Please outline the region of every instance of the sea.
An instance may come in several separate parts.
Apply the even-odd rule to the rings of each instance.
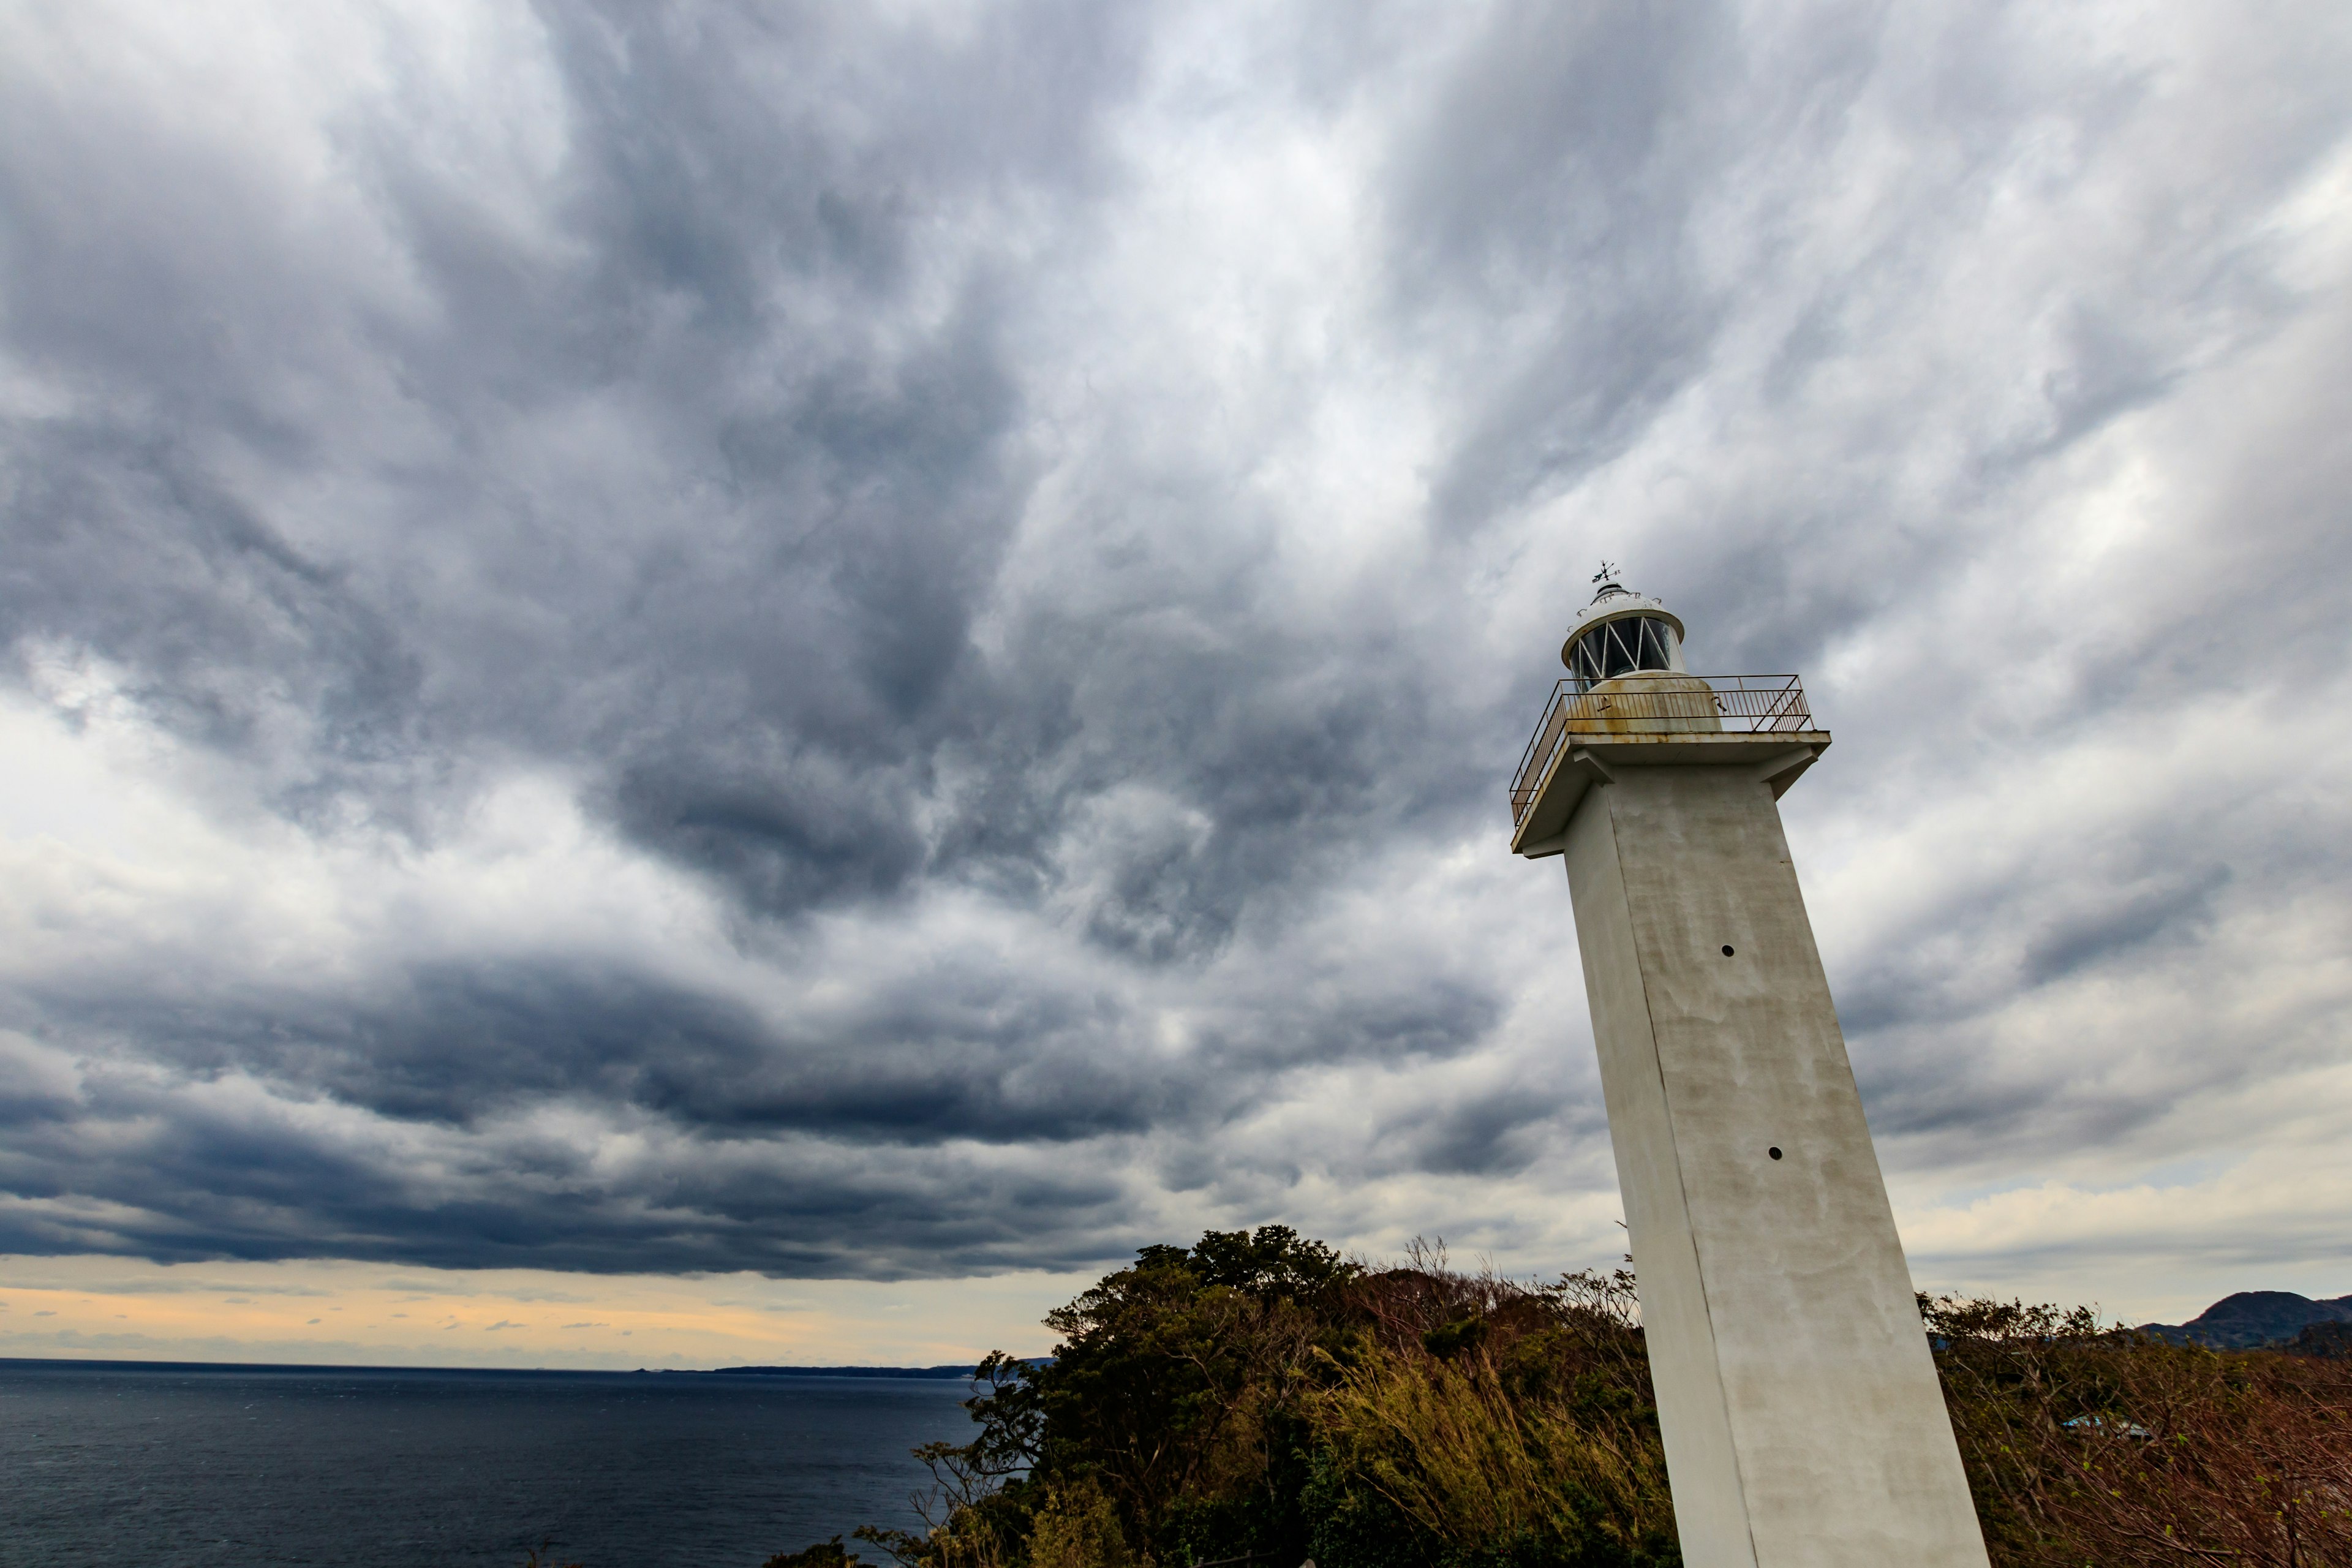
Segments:
[[[633,1373],[248,1366],[0,1360],[0,1563],[8,1568],[245,1568],[281,1564],[349,1568],[521,1568],[527,1558],[588,1568],[745,1568],[865,1525],[918,1528],[912,1495],[929,1483],[913,1447],[971,1435],[962,1379],[657,1373]]]

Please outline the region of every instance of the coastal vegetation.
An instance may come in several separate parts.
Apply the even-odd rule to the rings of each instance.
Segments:
[[[1372,1270],[1278,1225],[1210,1235],[1192,1247],[1153,1247],[1046,1319],[1060,1342],[1049,1360],[992,1355],[979,1369],[971,1441],[918,1449],[935,1479],[919,1531],[861,1530],[854,1552],[835,1541],[772,1559],[767,1568],[839,1568],[871,1552],[910,1568],[1290,1568],[1310,1558],[1324,1568],[1657,1568],[1680,1562],[1632,1276],[1581,1273],[1532,1285],[1449,1268],[1441,1250],[1416,1247],[1402,1267]],[[2352,1568],[2352,1363],[2336,1355],[2212,1350],[2100,1327],[2089,1310],[1923,1297],[1924,1319],[1994,1563],[2025,1568],[2205,1563]]]
[[[1948,1403],[1994,1563],[2054,1568],[2224,1563],[2278,1568],[2340,1568],[2352,1563],[2352,1363],[2325,1338],[2295,1348],[2216,1350],[2125,1330],[2101,1330],[2090,1310],[1945,1298],[1922,1300]]]

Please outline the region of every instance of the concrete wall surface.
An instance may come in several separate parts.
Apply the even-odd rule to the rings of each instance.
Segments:
[[[1983,1567],[1988,1562],[1828,987],[1770,789],[1743,767],[1665,765],[1619,766],[1578,805],[1563,847],[1684,1551],[1693,1568]]]

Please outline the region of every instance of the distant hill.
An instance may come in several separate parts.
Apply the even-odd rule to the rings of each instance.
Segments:
[[[2252,1291],[2232,1294],[2219,1300],[2192,1321],[2180,1325],[2145,1324],[2140,1331],[2177,1343],[2197,1343],[2218,1349],[2241,1349],[2294,1340],[2311,1324],[2352,1323],[2352,1295],[2318,1300],[2291,1292]]]

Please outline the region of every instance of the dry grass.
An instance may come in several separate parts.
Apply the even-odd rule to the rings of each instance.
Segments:
[[[1514,1396],[1504,1373],[1482,1350],[1447,1361],[1375,1349],[1319,1400],[1320,1428],[1338,1457],[1428,1533],[1460,1549],[1512,1540],[1577,1539],[1597,1529],[1632,1542],[1671,1528],[1662,1457],[1643,1434],[1612,1431],[1563,1400]]]

